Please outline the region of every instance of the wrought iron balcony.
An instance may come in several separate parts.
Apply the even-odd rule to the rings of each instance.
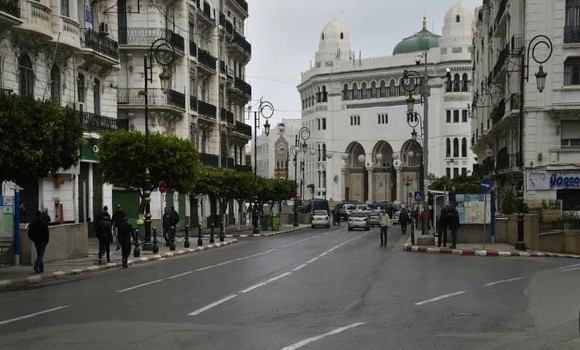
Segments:
[[[190,56],[195,57],[197,57],[197,46],[195,42],[191,40],[189,42],[189,52]]]
[[[235,121],[235,126],[234,131],[247,136],[251,138],[252,136],[252,130],[251,126],[244,123],[243,122]]]
[[[226,111],[226,120],[228,124],[234,124],[234,116],[232,112],[228,111]]]
[[[0,12],[4,12],[15,17],[20,17],[20,11],[19,0],[0,0]]]
[[[564,27],[564,43],[576,43],[580,42],[580,26],[572,26],[568,25]]]
[[[216,119],[217,115],[217,110],[216,106],[213,105],[200,100],[198,100],[198,113],[204,116],[214,119]]]
[[[235,0],[243,10],[247,13],[248,11],[248,5],[246,0]]]
[[[213,56],[207,51],[202,49],[198,49],[198,59],[199,63],[200,63],[208,68],[213,71],[217,70],[216,69],[216,64],[217,60],[218,59]]]
[[[504,148],[499,151],[497,156],[495,170],[498,171],[509,169],[517,168],[520,160],[520,153],[518,152],[512,153],[508,153],[506,148]]]
[[[80,121],[84,131],[94,131],[115,130],[119,129],[118,119],[99,115],[87,112],[78,112]]]
[[[219,167],[219,155],[210,154],[206,153],[200,153],[200,159],[202,163],[202,164],[213,167]]]
[[[184,38],[180,35],[168,29],[158,28],[136,27],[130,28],[120,28],[119,33],[119,42],[123,45],[134,45],[148,47],[156,40],[160,38],[165,38],[174,46],[176,50],[183,52],[184,50]]]
[[[161,89],[155,88],[147,88],[148,101],[148,105],[156,106],[161,105],[175,106],[181,109],[185,109],[185,98],[184,94],[178,92],[170,89],[166,94]],[[144,105],[145,100],[144,95],[144,89],[136,88],[119,88],[117,91],[117,104]]]
[[[190,109],[194,111],[197,111],[198,109],[198,102],[196,97],[194,96],[190,96]]]
[[[240,34],[234,31],[234,35],[232,41],[232,43],[236,44],[246,55],[251,56],[251,44]]]
[[[236,76],[234,83],[234,87],[239,90],[243,92],[245,94],[251,97],[252,91],[251,85],[247,83],[241,79],[237,77]]]
[[[219,21],[220,25],[224,27],[225,31],[230,35],[233,35],[234,33],[234,28],[232,22],[229,21],[226,17],[224,13],[220,13]]]
[[[84,28],[82,31],[81,44],[83,48],[87,48],[106,56],[114,60],[119,60],[119,48],[117,42],[105,36],[98,33],[92,29]]]

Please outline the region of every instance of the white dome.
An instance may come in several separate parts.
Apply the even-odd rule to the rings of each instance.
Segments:
[[[461,0],[450,7],[446,13],[444,18],[443,33],[442,33],[444,37],[449,36],[459,36],[468,35],[471,33],[472,25],[474,17],[474,10],[468,5],[464,3],[465,2]]]
[[[316,54],[316,62],[318,63],[338,60],[349,59],[351,54],[351,49],[348,31],[344,25],[336,20],[333,20],[325,26],[320,36],[319,48]]]

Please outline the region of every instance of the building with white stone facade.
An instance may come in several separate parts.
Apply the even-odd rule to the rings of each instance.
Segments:
[[[417,66],[415,62],[418,55],[426,53],[430,85],[428,130],[429,142],[428,173],[438,177],[446,175],[452,177],[469,173],[475,160],[469,146],[471,130],[468,108],[470,102],[471,54],[473,10],[461,1],[447,10],[441,37],[426,30],[426,19],[419,32],[401,41],[389,56],[362,58],[352,50],[347,28],[335,19],[326,25],[320,34],[320,40],[314,66],[302,74],[298,89],[302,103],[302,124],[312,132],[308,143],[314,154],[307,153],[305,161],[306,184],[314,184],[316,196],[334,200],[385,201],[407,203],[412,192],[420,188],[422,182],[422,163],[421,129],[417,126],[418,139],[414,141],[406,118],[408,93],[402,87],[403,70],[416,70],[423,74],[424,66]],[[419,90],[413,94],[416,101],[420,101]],[[423,114],[421,106],[416,106],[415,110]],[[447,68],[452,74],[446,79]]]
[[[144,55],[148,54],[148,59],[152,60],[152,81],[148,85],[149,109],[149,130],[194,140],[205,165],[249,171],[245,164],[245,146],[252,136],[252,128],[245,124],[244,106],[251,99],[251,86],[245,82],[245,67],[251,57],[251,46],[244,36],[244,23],[248,15],[248,3],[244,0],[186,0],[141,4],[140,8],[137,2],[122,0],[118,2],[119,8],[119,35],[121,68],[119,72],[118,101],[119,119],[125,121],[130,130],[145,131],[144,86]],[[185,194],[171,192],[164,194],[154,191],[152,195],[151,210],[153,219],[160,219],[164,206],[174,206],[183,217],[194,216],[193,222],[207,226],[215,219],[219,204],[206,196],[200,196],[191,203]],[[164,39],[173,46],[175,55],[167,70],[170,75],[169,90],[165,92],[161,90],[160,77],[164,67],[149,55],[152,43],[158,39]],[[138,202],[125,191],[120,189],[114,193],[114,201],[128,206]],[[228,207],[227,224],[237,222],[237,204],[233,201]],[[158,52],[159,58],[170,57],[171,51],[167,46],[162,46]]]
[[[502,205],[502,197],[505,193],[523,188],[524,200],[531,206],[545,206],[551,201],[562,200],[563,210],[572,210],[580,205],[580,107],[580,2],[567,0],[544,1],[540,0],[487,0],[477,9],[473,42],[474,92],[473,149],[477,154],[481,170],[492,177]],[[541,43],[537,35],[544,35],[550,40],[553,51],[551,56],[541,67],[547,74],[544,91],[538,91],[536,76],[540,66],[533,57],[541,62],[548,57],[547,45]]]
[[[69,169],[61,170],[53,177],[42,179],[31,178],[27,182],[17,184],[24,188],[20,195],[27,209],[24,221],[32,221],[35,210],[46,207],[53,222],[87,222],[96,216],[104,204],[111,205],[111,186],[102,183],[94,147],[99,131],[106,129],[112,130],[117,129],[117,105],[116,100],[117,72],[120,64],[117,36],[117,12],[109,10],[115,3],[111,1],[90,2],[71,0],[8,0],[0,2],[0,86],[2,93],[23,95],[28,94],[42,100],[51,99],[63,107],[68,106],[77,110],[85,132],[86,145],[80,150],[80,162]],[[12,195],[13,184],[3,183],[3,195]]]
[[[295,140],[301,125],[301,119],[292,119],[282,118],[280,123],[270,130],[269,135],[261,134],[257,136],[257,152],[258,156],[256,164],[257,166],[257,175],[268,178],[295,180],[295,175],[294,156],[292,148],[295,148]],[[297,178],[300,179],[301,173],[299,173],[301,156],[300,153],[297,157]],[[253,160],[254,149],[252,148],[251,152]]]

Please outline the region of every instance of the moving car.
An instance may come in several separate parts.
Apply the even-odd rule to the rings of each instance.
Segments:
[[[370,226],[369,217],[367,213],[362,211],[352,211],[348,217],[348,230],[351,231],[355,228],[361,228],[366,230],[370,230]]]
[[[327,211],[323,210],[315,210],[312,215],[311,227],[314,228],[317,226],[323,226],[329,228],[331,225],[330,220],[330,216],[329,216]]]
[[[373,225],[379,226],[379,215],[381,211],[377,209],[372,209],[374,210],[370,210],[369,215],[369,222],[370,226],[375,226]]]
[[[350,213],[355,209],[356,205],[354,204],[346,203],[348,204],[344,204],[340,210],[340,214],[342,222],[347,220]]]
[[[392,224],[394,225],[398,225],[399,223],[399,217],[401,212],[399,209],[398,211],[394,213],[392,220]]]

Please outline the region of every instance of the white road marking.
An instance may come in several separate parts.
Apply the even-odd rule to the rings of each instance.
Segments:
[[[292,274],[292,272],[286,272],[280,275],[270,279],[266,281],[266,283],[270,283],[279,279],[283,278]]]
[[[250,291],[265,285],[268,283],[266,282],[262,282],[255,285],[241,291],[238,293],[246,293]]]
[[[514,278],[505,280],[501,280],[492,282],[485,284],[485,287],[488,287],[503,283],[511,282],[526,279],[523,277],[516,277],[518,278]]]
[[[467,291],[459,291],[453,293],[447,294],[434,298],[430,299],[415,303],[416,307],[417,306],[423,305],[428,303],[437,301],[443,299],[455,296],[460,295],[466,292]]]
[[[173,279],[181,277],[194,273],[196,271],[189,271],[179,274],[168,277],[167,279]]]
[[[578,267],[580,266],[580,264],[573,264],[575,265],[570,265],[558,268],[561,270],[566,270],[571,268]]]
[[[576,268],[571,268],[563,270],[560,271],[562,272],[567,272],[571,271],[580,270],[580,267],[574,267]]]
[[[46,310],[38,312],[8,320],[0,321],[0,325],[2,325],[30,318],[43,314],[51,312],[60,310],[68,307],[68,305],[64,305],[66,306],[61,306]]]
[[[301,348],[310,343],[317,341],[326,337],[340,333],[352,328],[360,326],[365,324],[365,322],[359,322],[344,327],[338,328],[326,333],[313,337],[306,339],[291,345],[283,348],[282,350],[293,350]]]
[[[226,297],[208,305],[204,307],[194,311],[188,314],[188,316],[195,316],[200,314],[225,302],[236,297],[237,295],[238,294],[234,294]]]
[[[307,266],[307,264],[302,264],[297,267],[291,270],[294,272],[298,271],[303,268]]]
[[[117,293],[122,293],[136,289],[146,286],[164,281],[164,279],[161,279],[157,280],[145,283],[117,291]]]

